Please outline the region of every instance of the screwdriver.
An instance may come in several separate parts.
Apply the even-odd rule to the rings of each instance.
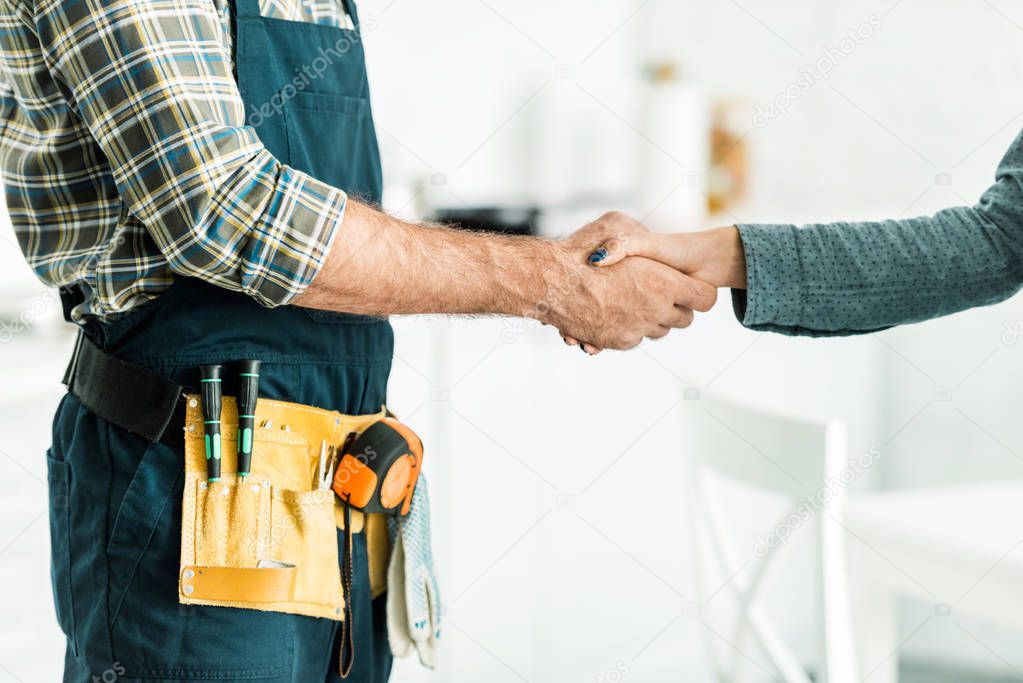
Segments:
[[[241,360],[239,370],[238,415],[237,472],[242,481],[250,473],[253,445],[253,432],[255,425],[255,415],[258,396],[259,371],[261,363],[259,360]]]
[[[201,365],[202,407],[204,421],[205,451],[207,466],[208,482],[215,482],[220,480],[221,466],[221,432],[220,425],[222,390],[220,373],[221,365]]]

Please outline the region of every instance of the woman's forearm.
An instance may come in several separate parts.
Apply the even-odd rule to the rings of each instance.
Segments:
[[[1023,283],[1023,134],[1019,135],[997,168],[996,181],[975,206],[948,208],[928,217],[873,222],[816,224],[799,228],[789,225],[738,225],[747,267],[747,290],[732,293],[737,316],[750,328],[813,336],[857,334],[946,315],[969,308],[996,303],[1014,295]]]
[[[868,222],[840,222],[802,226],[783,224],[744,224],[694,233],[667,235],[641,234],[607,242],[589,258],[595,266],[610,267],[632,254],[657,259],[712,285],[732,288],[736,316],[748,327],[794,335],[829,336],[867,333],[901,324],[912,323],[1002,301],[1017,292],[1023,284],[1023,132],[1001,160],[994,183],[975,206],[948,208],[928,217]]]
[[[929,217],[862,223],[832,223],[799,228],[783,225],[739,225],[747,267],[747,289],[732,292],[737,317],[750,328],[813,336],[857,334],[938,317],[973,307],[999,302],[1017,292],[1023,279],[1021,252],[1023,248],[1023,223],[1004,217],[999,224],[981,207],[954,207]]]

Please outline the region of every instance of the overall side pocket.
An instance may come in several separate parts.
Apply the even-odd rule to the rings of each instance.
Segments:
[[[181,476],[181,456],[172,448],[163,444],[144,444],[132,435],[111,435],[111,447],[129,453],[145,447],[114,516],[106,549],[108,560],[110,602],[108,607],[111,627],[116,623],[127,592],[131,587],[140,564],[151,546],[153,537],[162,517],[167,513]]]
[[[68,463],[57,460],[52,457],[52,451],[47,450],[47,465],[51,558],[51,582],[57,619],[60,627],[67,637],[73,654],[78,655],[75,612],[71,581],[70,525],[70,495],[71,469]]]

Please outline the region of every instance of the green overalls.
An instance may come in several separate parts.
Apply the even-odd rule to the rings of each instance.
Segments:
[[[183,475],[183,449],[149,441],[98,418],[68,393],[57,410],[48,458],[53,587],[58,619],[67,639],[64,682],[119,681],[265,681],[270,683],[338,681],[339,621],[271,612],[177,603]],[[384,404],[393,346],[392,329],[386,320],[290,307],[264,308],[246,296],[179,276],[166,293],[125,317],[104,324],[92,319],[82,326],[87,336],[108,354],[163,375],[184,386],[199,387],[198,365],[250,358],[261,360],[260,395],[355,414],[374,413]],[[249,120],[270,152],[282,162],[373,203],[381,198],[381,173],[357,15],[351,0],[344,1],[357,30],[262,17],[256,0],[236,0],[232,4],[237,77]],[[354,538],[353,620],[356,658],[348,681],[374,683],[387,680],[391,665],[384,614],[385,596],[370,598],[365,533]],[[305,66],[318,77],[293,80]],[[226,381],[225,395],[235,391]]]

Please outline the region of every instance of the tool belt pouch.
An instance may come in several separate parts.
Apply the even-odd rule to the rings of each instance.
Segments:
[[[341,504],[331,490],[318,488],[316,481],[321,442],[339,448],[348,432],[360,432],[384,415],[350,416],[297,404],[261,399],[257,409],[251,471],[243,482],[236,474],[237,408],[233,397],[224,397],[221,417],[223,446],[220,481],[208,482],[204,443],[203,419],[198,396],[188,396],[185,429],[185,478],[183,499],[179,583],[179,603],[256,609],[343,620],[344,610],[337,529],[344,527]],[[381,540],[386,543],[386,522],[355,512],[352,516],[352,533],[375,531],[367,541],[370,551],[370,576],[374,595],[382,593],[388,548],[380,548]]]

